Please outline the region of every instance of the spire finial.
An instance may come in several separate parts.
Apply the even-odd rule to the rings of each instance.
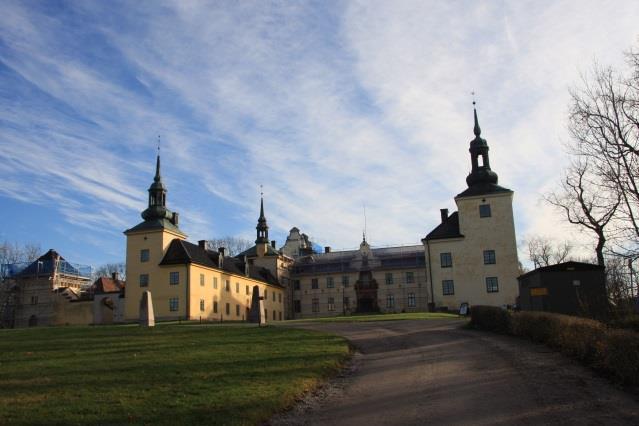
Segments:
[[[479,137],[481,134],[481,130],[478,121],[476,108],[475,91],[471,92],[473,99],[474,120],[474,132],[475,136]]]
[[[157,157],[156,164],[156,171],[154,179],[155,182],[159,182],[161,180],[160,167],[160,135],[158,135]]]
[[[366,207],[364,202],[363,206],[364,218],[364,223],[363,238],[363,242],[366,242],[367,224],[366,211]]]
[[[158,155],[160,154],[161,138],[160,134],[159,136],[158,134],[158,146],[157,144]]]

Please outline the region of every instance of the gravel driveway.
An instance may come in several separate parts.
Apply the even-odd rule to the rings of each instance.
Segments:
[[[332,332],[346,337],[358,350],[350,370],[314,394],[308,396],[290,411],[271,419],[271,425],[408,425],[441,424],[589,424],[597,425],[639,424],[639,401],[637,397],[619,390],[587,369],[545,347],[514,338],[460,328],[460,320],[422,320],[357,323],[307,323],[294,326]]]

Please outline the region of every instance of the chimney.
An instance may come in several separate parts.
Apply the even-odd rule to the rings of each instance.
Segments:
[[[443,224],[444,223],[447,221],[448,217],[448,209],[440,209],[441,216],[441,220]]]
[[[324,253],[330,253],[331,251],[331,247],[329,246],[325,246],[324,249]]]
[[[244,266],[245,270],[244,272],[246,277],[249,277],[250,273],[249,268],[249,263],[248,258],[245,254],[243,257]]]
[[[117,272],[112,272],[112,280],[115,281],[119,281],[119,273]]]
[[[179,220],[179,213],[173,211],[172,218],[171,222],[176,226],[178,226]]]
[[[275,250],[276,246],[276,240],[271,240],[271,244],[272,248],[274,248]]]
[[[199,248],[204,249],[206,249],[206,240],[199,240],[198,243]]]

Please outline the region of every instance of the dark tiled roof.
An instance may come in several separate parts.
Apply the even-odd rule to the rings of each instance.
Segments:
[[[219,268],[218,262],[220,254],[216,251],[206,250],[195,244],[177,238],[172,240],[160,265],[169,265],[193,263],[230,273],[238,275],[245,275],[245,264],[243,260],[237,257],[231,257],[225,256],[222,260],[222,268]],[[268,269],[260,267],[250,266],[249,271],[250,278],[262,281],[277,286],[281,286],[277,279]]]
[[[426,235],[425,240],[431,240],[442,239],[455,238],[464,237],[460,234],[459,225],[459,219],[458,212],[454,212],[442,223],[441,223],[436,227],[428,234]]]
[[[111,278],[105,277],[101,277],[96,280],[92,286],[95,294],[106,293],[112,293],[121,292],[125,286],[125,282],[120,280],[114,280]]]
[[[571,270],[580,271],[590,271],[603,270],[605,267],[595,264],[572,261],[562,263],[541,267],[528,272],[518,277],[519,278],[523,278],[537,273],[548,272],[567,271]]]
[[[253,257],[257,257],[257,247],[256,245],[244,251],[235,257],[241,258],[242,256]],[[277,256],[281,255],[280,251],[274,248],[269,244],[267,247],[267,252],[266,250],[265,256]]]
[[[58,270],[64,273],[72,275],[80,275],[80,271],[70,263],[65,260],[58,252],[53,249],[50,249],[18,274],[18,276],[29,276],[37,274],[44,274],[53,273],[56,266],[55,261],[59,258]]]
[[[456,198],[461,197],[466,197],[484,195],[492,194],[497,193],[503,193],[512,192],[511,190],[492,183],[478,183],[468,188],[464,191],[457,195]]]
[[[135,226],[129,229],[124,232],[126,234],[130,232],[141,231],[153,230],[158,229],[167,229],[179,234],[184,235],[182,231],[169,220],[166,218],[159,219],[155,219],[149,220],[142,222]]]

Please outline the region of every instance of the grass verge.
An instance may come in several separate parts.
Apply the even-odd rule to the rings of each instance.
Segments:
[[[285,325],[289,323],[310,322],[362,322],[385,321],[412,320],[423,320],[449,318],[447,319],[460,318],[457,314],[444,313],[440,312],[416,312],[414,313],[382,314],[357,315],[313,318],[290,320],[279,324]]]
[[[349,356],[348,343],[340,337],[312,331],[271,327],[260,328],[254,327],[160,325],[150,330],[134,326],[77,327],[10,330],[0,330],[0,424],[212,424],[245,425],[258,423],[293,403],[303,392],[314,387],[323,379],[335,373]]]

